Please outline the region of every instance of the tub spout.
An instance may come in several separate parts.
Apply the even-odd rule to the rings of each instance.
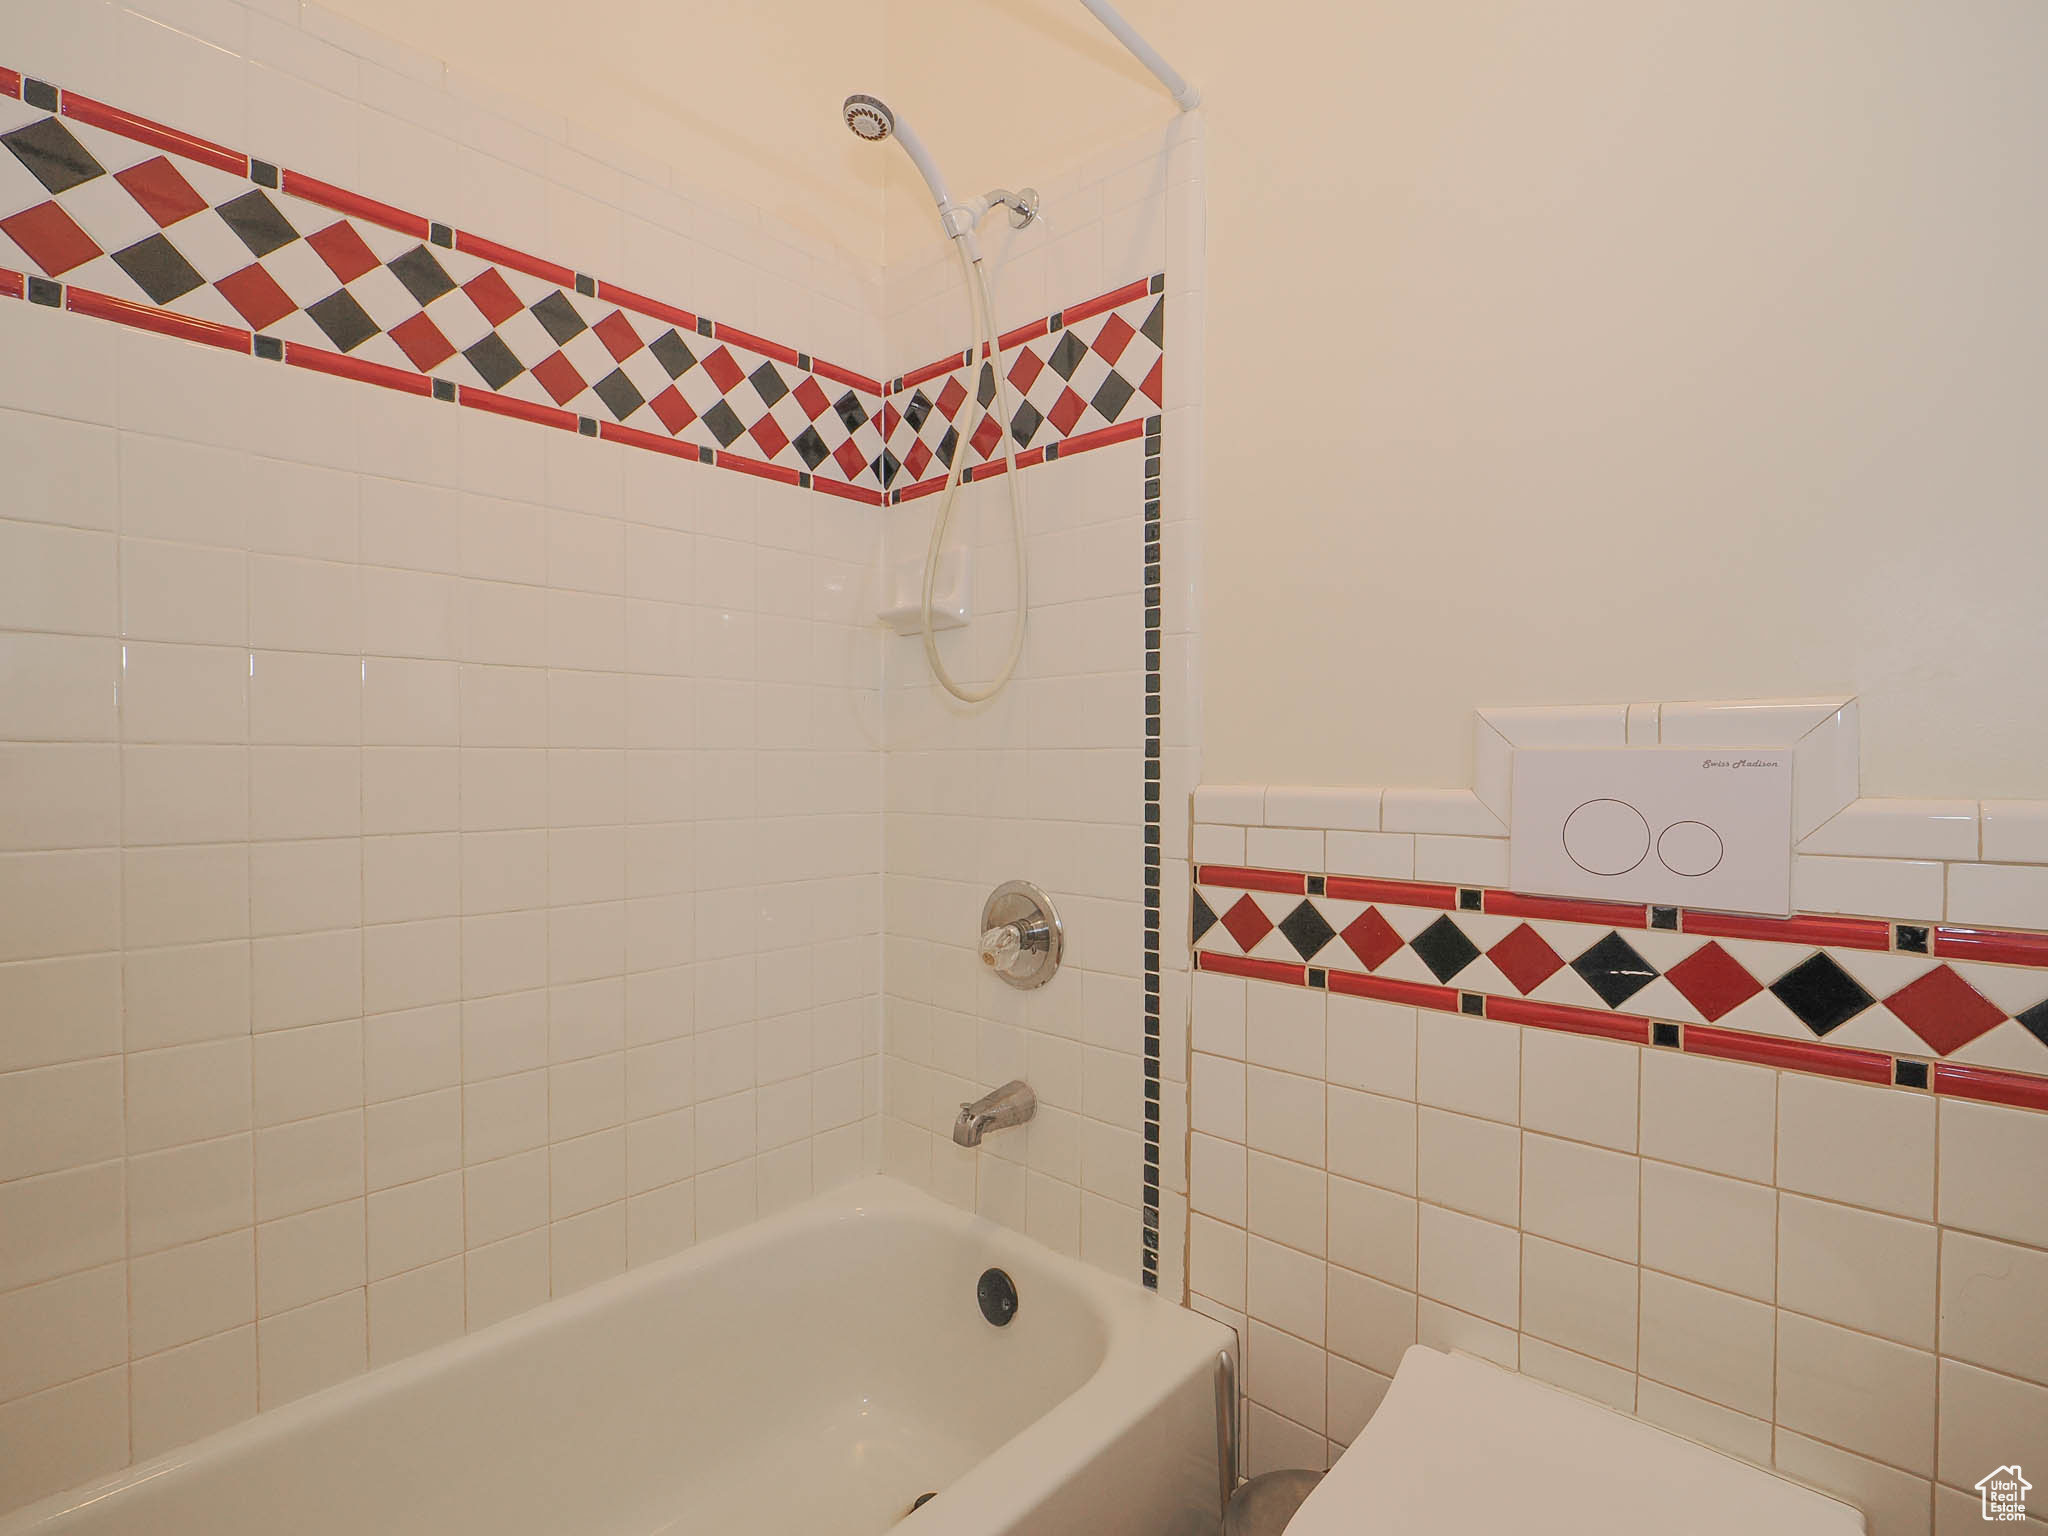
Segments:
[[[1035,1092],[1023,1080],[1013,1080],[972,1103],[962,1105],[953,1127],[953,1140],[963,1147],[979,1146],[986,1132],[1020,1125],[1032,1118],[1036,1107]]]

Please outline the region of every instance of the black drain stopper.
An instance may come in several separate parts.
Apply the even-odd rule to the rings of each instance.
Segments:
[[[1015,1317],[1018,1307],[1018,1293],[1010,1277],[1001,1268],[990,1268],[980,1276],[977,1286],[977,1300],[983,1316],[992,1325],[999,1327],[1008,1325]]]

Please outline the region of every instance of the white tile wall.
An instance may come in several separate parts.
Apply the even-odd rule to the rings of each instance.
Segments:
[[[664,1254],[876,1165],[880,1157],[881,659],[870,617],[882,515],[857,505],[11,303],[0,306],[0,432],[12,490],[0,512],[0,1251],[0,1509],[13,1506]],[[187,4],[9,8],[8,63],[868,369],[882,359],[880,274],[733,212],[713,212],[659,165],[600,165],[425,61],[354,28],[283,25],[228,0],[202,8],[223,30],[200,39]],[[1138,1165],[1086,1148],[1118,1196]]]
[[[1407,1343],[1465,1348],[1838,1492],[1864,1506],[1878,1536],[1934,1531],[1937,1505],[2006,1460],[2048,1457],[2048,1336],[2038,1298],[2048,1278],[2048,1214],[2027,1171],[2048,1155],[2048,1116],[1825,1080],[1254,982],[1199,976],[1194,995],[1191,1305],[1240,1328],[1246,1358],[1247,1470],[1328,1463],[1366,1421]],[[1247,1022],[1266,1017],[1328,1044],[1325,1068],[1303,1053],[1284,1065],[1241,1067]],[[1288,1131],[1259,1140],[1261,1098],[1292,1116]]]

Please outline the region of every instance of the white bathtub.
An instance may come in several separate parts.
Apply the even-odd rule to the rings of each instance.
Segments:
[[[691,1251],[257,1418],[170,1455],[0,1519],[0,1536],[463,1536],[709,1536],[1040,1536],[1212,1536],[1219,1524],[1215,1370],[1228,1330],[887,1180],[873,1178]],[[1014,1278],[1020,1307],[1008,1327],[990,1326],[976,1304],[976,1280],[992,1265]]]

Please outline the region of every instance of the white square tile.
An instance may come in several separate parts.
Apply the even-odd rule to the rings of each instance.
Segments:
[[[1417,1192],[1420,1199],[1512,1226],[1518,1222],[1521,1180],[1519,1134],[1510,1126],[1424,1107],[1417,1111]]]
[[[1323,1260],[1252,1235],[1246,1242],[1247,1309],[1252,1319],[1269,1323],[1318,1345],[1324,1341],[1326,1309],[1326,1266]]]
[[[1246,1073],[1247,1144],[1255,1149],[1319,1167],[1324,1163],[1324,1085],[1316,1079],[1251,1066]]]
[[[1655,1050],[1642,1052],[1641,1144],[1644,1155],[1738,1178],[1770,1183],[1776,1166],[1777,1074],[1765,1068]]]
[[[1426,1204],[1420,1207],[1418,1235],[1418,1278],[1420,1294],[1510,1328],[1517,1325],[1519,1314],[1520,1263],[1519,1234],[1513,1229]]]
[[[1639,1062],[1643,1054],[1638,1048],[1610,1041],[1533,1029],[1522,1040],[1521,1121],[1526,1128],[1630,1152],[1636,1151]]]
[[[1948,864],[1946,916],[1951,923],[2006,925],[2030,928],[2048,928],[2048,868],[2036,865],[1970,864]]]
[[[1642,1264],[1703,1284],[1765,1301],[1774,1300],[1776,1292],[1776,1216],[1778,1197],[1771,1188],[1646,1159],[1642,1164]]]
[[[1789,1073],[1780,1078],[1777,1180],[1781,1188],[1866,1206],[1922,1221],[1933,1217],[1935,1102],[1928,1096]]]
[[[1327,1251],[1328,1178],[1321,1170],[1254,1151],[1249,1154],[1247,1173],[1246,1225],[1251,1233],[1321,1257]]]
[[[1529,1231],[1629,1262],[1637,1259],[1640,1163],[1637,1158],[1570,1141],[1526,1133],[1522,1137],[1521,1225]]]
[[[1652,1379],[1709,1401],[1759,1418],[1773,1416],[1776,1324],[1772,1307],[1645,1270],[1640,1279],[1639,1371],[1646,1380]]]
[[[1944,1099],[1940,1110],[1940,1221],[1944,1224],[2048,1248],[2048,1190],[2039,1179],[2013,1178],[2013,1169],[2040,1168],[2048,1154],[2048,1116],[2027,1111]]]
[[[1927,1477],[1934,1468],[1935,1356],[1788,1312],[1779,1313],[1777,1420],[1780,1425]]]
[[[254,1325],[246,1325],[134,1363],[131,1380],[134,1418],[133,1452],[137,1460],[150,1458],[225,1428],[254,1414],[257,1409],[257,1334]]]
[[[1246,1051],[1247,1060],[1259,1066],[1320,1078],[1325,1070],[1325,993],[1314,989],[1268,985],[1248,987]]]
[[[1775,1432],[1775,1466],[1784,1474],[1842,1499],[1865,1514],[1873,1531],[1926,1531],[1930,1482],[1780,1427]]]
[[[1944,1230],[1941,1241],[1941,1294],[1940,1352],[2048,1385],[2048,1319],[2038,1302],[2048,1291],[2048,1254],[1963,1233]]]
[[[1333,1262],[1411,1291],[1416,1284],[1416,1246],[1417,1212],[1414,1198],[1335,1176],[1328,1183],[1329,1254]]]
[[[1417,1169],[1417,1110],[1414,1104],[1331,1086],[1327,1101],[1327,1165],[1331,1173],[1409,1195],[1415,1193]]]
[[[1990,1470],[2029,1455],[2039,1461],[2038,1451],[2048,1447],[2048,1388],[1944,1358],[1939,1367],[1939,1433],[1937,1456],[1939,1476],[1947,1483],[1969,1487]]]
[[[1421,1103],[1514,1124],[1519,1116],[1519,1062],[1522,1031],[1517,1026],[1424,1010],[1419,1012],[1416,1096]]]
[[[1399,1098],[1413,1099],[1416,1085],[1417,1012],[1415,1008],[1344,996],[1330,996],[1327,1005],[1327,1073],[1331,1083]]]
[[[1522,1243],[1521,1328],[1526,1333],[1628,1370],[1635,1366],[1637,1333],[1637,1272],[1633,1266],[1526,1235]]]
[[[1332,1265],[1328,1275],[1329,1347],[1333,1353],[1390,1377],[1397,1370],[1403,1352],[1417,1341],[1417,1299],[1415,1293]]]
[[[1936,1228],[1930,1225],[1788,1194],[1779,1201],[1778,1300],[1781,1306],[1923,1349],[1932,1349],[1935,1341],[1937,1278]]]

